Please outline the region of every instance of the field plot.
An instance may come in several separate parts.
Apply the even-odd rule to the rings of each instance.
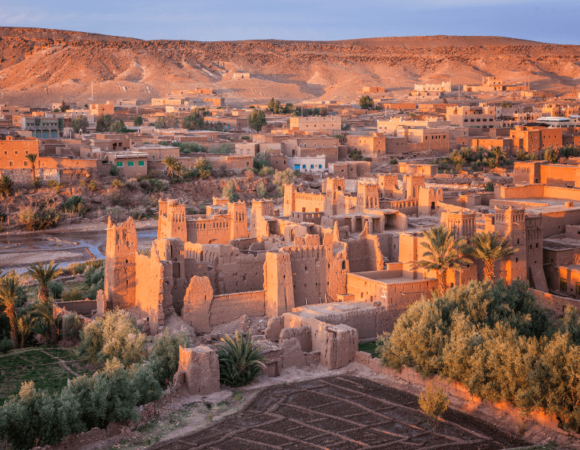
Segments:
[[[12,352],[0,358],[0,401],[1,405],[10,395],[18,393],[23,382],[34,381],[36,388],[54,392],[60,390],[67,384],[67,380],[80,375],[93,373],[93,369],[84,360],[80,360],[74,349],[56,348],[35,348]]]
[[[150,450],[221,449],[225,450],[299,449],[383,449],[396,450],[420,448],[425,449],[490,450],[519,447],[525,445],[523,441],[465,414],[450,410],[445,413],[442,421],[435,423],[419,410],[416,396],[360,378],[346,376],[314,380],[267,388],[254,398],[244,410],[217,423],[212,427],[152,446]]]

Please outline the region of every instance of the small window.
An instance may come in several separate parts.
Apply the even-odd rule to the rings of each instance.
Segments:
[[[123,167],[123,162],[120,162],[120,161],[116,163],[116,166],[119,167]]]
[[[132,167],[134,166],[134,162],[133,161],[129,161],[128,163],[128,167]]]
[[[138,164],[138,166],[144,166],[144,161],[139,161]]]

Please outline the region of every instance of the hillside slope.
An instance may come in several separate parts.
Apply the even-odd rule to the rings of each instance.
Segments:
[[[580,46],[555,45],[498,37],[464,37],[442,36],[364,39],[322,42],[269,40],[263,41],[202,42],[192,41],[150,41],[85,33],[42,29],[0,28],[0,103],[18,101],[40,105],[63,98],[84,103],[91,95],[93,85],[96,99],[137,98],[145,100],[176,90],[198,87],[212,87],[230,101],[267,99],[273,96],[284,100],[315,99],[345,99],[354,97],[363,85],[380,85],[388,88],[387,97],[396,97],[407,93],[414,83],[450,81],[454,84],[480,83],[482,76],[499,76],[507,83],[521,83],[528,79],[534,89],[549,89],[560,93],[574,91],[580,76]],[[232,72],[250,72],[253,78],[246,80],[232,80]]]

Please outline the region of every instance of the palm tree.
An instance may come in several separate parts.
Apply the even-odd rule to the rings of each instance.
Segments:
[[[58,339],[58,332],[59,328],[58,323],[58,318],[54,318],[54,303],[49,301],[36,301],[30,310],[30,314],[33,320],[32,330],[37,334],[43,336],[46,345],[53,345],[57,343]]]
[[[37,155],[35,154],[28,154],[24,156],[31,164],[32,177],[33,183],[34,183],[36,179],[35,174],[35,162],[37,158]]]
[[[167,173],[170,178],[173,179],[175,175],[179,176],[179,172],[180,173],[182,169],[182,165],[175,157],[171,156],[166,156],[162,161],[163,164],[167,166]]]
[[[62,270],[58,269],[58,264],[53,261],[46,265],[39,263],[32,264],[27,273],[34,279],[38,281],[38,295],[41,300],[47,301],[49,297],[49,292],[48,283],[62,273]]]
[[[511,247],[507,238],[502,238],[498,232],[482,232],[474,235],[471,241],[472,245],[472,255],[484,263],[484,280],[492,280],[494,276],[494,265],[496,261],[512,255],[519,250]]]
[[[454,232],[443,226],[438,226],[422,232],[427,241],[420,244],[427,250],[421,255],[422,260],[415,262],[415,267],[437,271],[438,290],[441,297],[444,294],[446,289],[446,278],[448,269],[463,269],[472,262],[463,255],[467,253],[467,241],[463,238],[456,241]]]
[[[8,176],[7,175],[3,175],[0,179],[0,195],[2,195],[2,197],[7,198],[11,196],[12,195],[13,187],[13,183],[12,179]]]
[[[495,158],[496,162],[496,166],[499,166],[499,163],[501,159],[505,159],[507,155],[506,154],[506,153],[501,147],[497,146],[490,150],[490,155]]]
[[[0,305],[4,306],[4,311],[8,318],[10,323],[10,335],[13,342],[13,348],[18,348],[18,325],[16,313],[16,306],[17,292],[19,285],[18,279],[15,277],[3,277],[0,282]]]

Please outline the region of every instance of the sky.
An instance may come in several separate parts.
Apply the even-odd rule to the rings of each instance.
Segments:
[[[503,36],[559,44],[580,44],[580,0],[333,0],[100,0],[91,2],[80,0],[0,0],[0,26],[17,27],[34,27],[70,30],[147,39],[174,39],[208,41],[258,39],[309,40],[334,40],[377,37],[442,35],[477,36]]]

